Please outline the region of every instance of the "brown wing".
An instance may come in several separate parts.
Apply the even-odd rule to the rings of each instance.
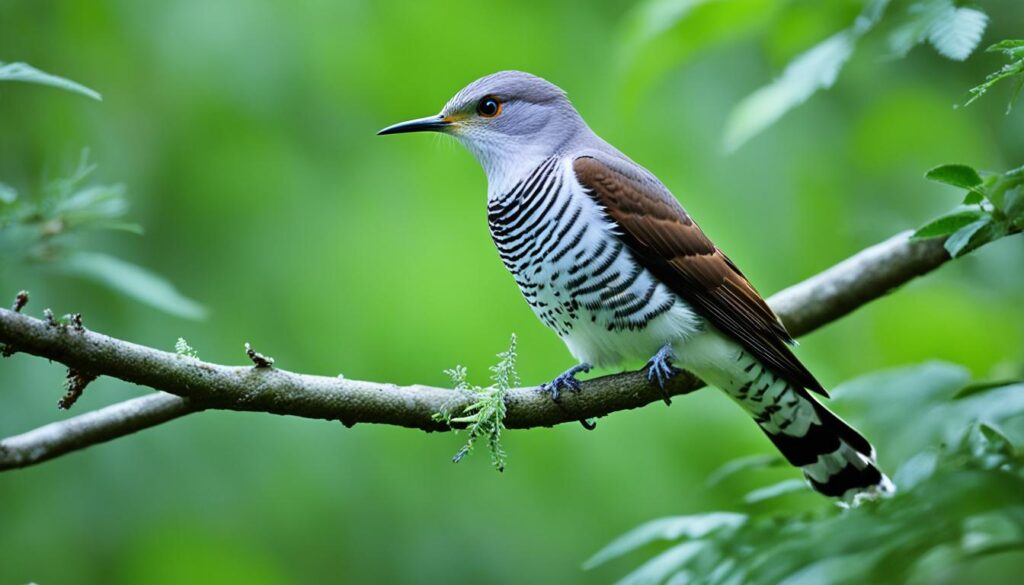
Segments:
[[[788,345],[793,340],[771,309],[731,260],[715,246],[692,220],[674,197],[652,176],[605,155],[596,155],[578,157],[574,162],[576,176],[592,198],[604,208],[608,217],[619,227],[618,234],[639,262],[716,327],[740,343],[762,363],[792,384],[827,395],[823,387],[792,353]]]

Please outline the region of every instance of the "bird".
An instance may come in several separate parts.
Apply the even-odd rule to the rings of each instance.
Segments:
[[[580,391],[577,374],[645,358],[648,379],[661,388],[683,368],[723,391],[745,410],[788,462],[801,470],[813,490],[849,503],[891,495],[896,488],[876,463],[876,451],[867,439],[813,396],[829,397],[827,391],[791,351],[794,339],[736,264],[711,241],[670,191],[656,176],[598,136],[586,123],[561,88],[543,78],[520,71],[499,71],[471,82],[452,97],[438,114],[391,125],[379,131],[379,135],[435,131],[455,138],[476,157],[487,177],[487,220],[498,254],[537,317],[560,337],[578,363],[541,387],[557,401],[563,391]]]

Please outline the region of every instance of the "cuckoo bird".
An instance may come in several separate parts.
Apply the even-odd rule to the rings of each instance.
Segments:
[[[745,410],[791,464],[801,469],[812,488],[825,495],[847,499],[890,494],[895,488],[877,466],[874,448],[860,433],[824,406],[813,394],[828,397],[825,389],[791,351],[792,337],[742,272],[708,237],[657,177],[595,134],[556,85],[534,75],[505,70],[474,81],[453,96],[439,114],[388,126],[378,134],[430,131],[448,134],[466,146],[482,165],[488,180],[487,208],[490,231],[500,257],[536,315],[563,340],[578,364],[542,387],[557,401],[560,391],[580,389],[576,374],[638,358],[647,360],[648,379],[661,386],[682,367],[726,393]]]

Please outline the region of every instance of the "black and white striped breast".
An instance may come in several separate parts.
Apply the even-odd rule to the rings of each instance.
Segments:
[[[525,298],[542,321],[564,338],[577,335],[582,327],[592,334],[643,330],[655,319],[673,309],[680,300],[638,263],[615,233],[614,227],[576,179],[570,160],[554,157],[544,161],[505,193],[492,197],[487,207],[491,234],[503,263],[514,276]]]

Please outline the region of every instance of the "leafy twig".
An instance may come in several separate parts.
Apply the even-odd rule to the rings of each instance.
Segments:
[[[188,343],[183,337],[179,337],[175,344],[175,353],[180,356],[195,358],[199,358],[198,351],[188,344]],[[247,348],[247,354],[248,352],[248,346]]]
[[[1012,109],[1013,102],[1017,99],[1024,87],[1024,40],[1004,40],[987,48],[986,52],[1001,52],[1011,61],[1000,69],[988,75],[984,82],[968,90],[971,96],[963,105],[967,106],[977,100],[996,84],[1006,79],[1016,78],[1016,84],[1007,105],[1006,113],[1009,114]]]
[[[454,428],[464,425],[468,433],[467,441],[453,457],[453,462],[457,463],[470,453],[478,439],[485,436],[490,450],[492,463],[498,471],[503,471],[506,463],[506,454],[501,443],[501,433],[505,430],[504,422],[506,411],[505,397],[508,391],[519,384],[519,378],[515,368],[516,356],[516,335],[512,334],[509,349],[498,354],[499,362],[491,368],[493,384],[485,388],[471,385],[468,381],[466,368],[460,365],[445,371],[450,376],[455,390],[474,393],[476,400],[464,408],[461,416],[454,418],[445,406],[434,415],[434,419]]]
[[[944,246],[952,257],[962,256],[984,244],[1024,229],[1024,167],[1001,174],[990,174],[985,178],[974,168],[961,164],[947,164],[933,168],[926,173],[926,178],[966,190],[963,206],[930,222],[916,231],[913,238],[947,237]]]

